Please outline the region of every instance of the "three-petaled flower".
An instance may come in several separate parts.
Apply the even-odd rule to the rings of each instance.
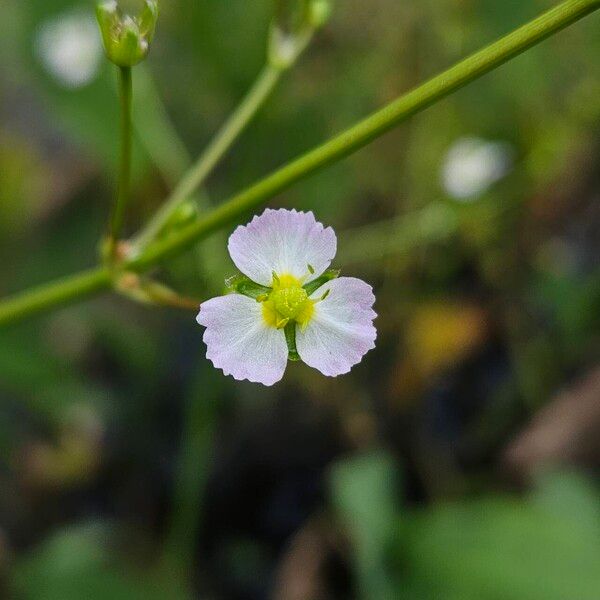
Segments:
[[[339,276],[327,270],[336,253],[337,241],[333,229],[317,222],[312,212],[267,209],[245,226],[239,226],[230,237],[228,247],[231,258],[237,267],[249,280],[249,286],[238,286],[238,290],[251,290],[249,294],[233,293],[203,302],[197,318],[198,323],[206,327],[203,339],[207,347],[207,356],[217,368],[239,380],[246,380],[271,386],[282,378],[289,358],[299,358],[325,375],[335,376],[349,372],[375,344],[376,332],[373,321],[377,314],[372,309],[375,299],[371,286],[359,279]]]

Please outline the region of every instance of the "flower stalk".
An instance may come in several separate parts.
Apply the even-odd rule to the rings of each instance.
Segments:
[[[131,189],[132,137],[132,68],[126,67],[119,67],[120,122],[120,134],[121,144],[117,196],[110,221],[107,256],[108,261],[114,264],[117,260],[117,249],[118,241],[122,232],[126,212],[130,201]]]
[[[282,76],[283,70],[268,64],[264,68],[244,99],[213,139],[205,151],[194,165],[188,170],[167,200],[145,227],[133,240],[134,255],[138,255],[162,233],[180,208],[205,181],[220,161],[267,100]]]
[[[151,246],[143,255],[132,259],[130,266],[135,269],[144,269],[159,263],[183,251],[214,232],[255,208],[301,179],[344,158],[365,146],[402,122],[419,113],[475,80],[497,68],[518,55],[599,8],[600,0],[567,0],[496,42],[474,54],[397,99],[344,132],[281,168],[235,196],[215,209],[203,218],[183,229],[175,236]]]
[[[139,303],[149,305],[168,307],[191,311],[197,311],[201,303],[193,299],[181,296],[173,290],[162,284],[134,273],[129,272],[125,272],[115,279],[114,289],[126,297]]]
[[[132,16],[124,13],[116,0],[106,0],[96,4],[96,15],[107,58],[119,68],[120,132],[121,142],[117,196],[110,220],[108,238],[102,249],[103,258],[107,264],[114,264],[118,262],[117,248],[130,198],[131,187],[132,121],[132,67],[144,60],[148,54],[155,32],[158,15],[158,0],[144,0],[143,6],[139,14]]]
[[[247,127],[271,95],[284,73],[293,67],[310,42],[315,32],[324,25],[329,17],[331,8],[328,0],[303,0],[298,4],[298,0],[294,0],[302,9],[299,21],[288,31],[282,20],[282,8],[289,3],[285,0],[279,3],[271,27],[266,63],[245,97],[225,123],[193,166],[188,170],[167,200],[134,240],[134,255],[138,255],[166,230],[175,213],[204,183],[234,143]]]
[[[124,262],[123,269],[137,272],[145,271],[173,256],[181,253],[200,240],[233,221],[294,183],[358,150],[408,118],[420,112],[468,84],[493,70],[537,44],[600,8],[600,0],[566,0],[557,6],[416,88],[346,131],[276,171],[215,209],[198,221],[187,226],[166,240],[153,244],[137,256]],[[24,293],[0,302],[0,327],[78,300],[111,287],[112,281],[109,270],[99,268]]]

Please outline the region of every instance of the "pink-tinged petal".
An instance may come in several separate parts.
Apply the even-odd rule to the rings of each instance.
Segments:
[[[373,310],[375,299],[371,286],[359,279],[342,277],[324,284],[313,294],[313,298],[320,297],[328,291],[330,292],[325,299],[315,304],[315,312],[304,331],[298,328],[296,341],[298,353],[304,362],[327,376],[336,376],[349,372],[352,367],[358,363],[367,352],[375,347],[376,331],[373,322],[377,315]]]
[[[202,303],[196,322],[206,327],[203,338],[207,348],[206,357],[226,375],[230,375],[239,380],[245,380],[270,386],[282,379],[288,361],[288,348],[283,331],[267,326],[262,315],[262,306],[255,300],[242,295],[232,294],[227,296],[217,297]]]
[[[254,282],[271,287],[274,272],[279,275],[289,274],[299,279],[309,274],[309,265],[314,271],[308,279],[314,279],[323,273],[329,266],[336,253],[337,241],[334,231],[331,227],[326,228],[316,220],[312,212],[307,213],[283,209],[266,209],[260,216],[256,216],[247,226],[239,226],[230,237],[228,247],[230,255],[237,268]]]

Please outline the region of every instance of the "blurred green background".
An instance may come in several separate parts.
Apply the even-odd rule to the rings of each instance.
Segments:
[[[298,362],[290,365],[284,381],[270,389],[226,379],[208,363],[194,314],[140,306],[115,297],[102,297],[0,332],[0,597],[39,600],[169,598],[257,599],[592,600],[600,599],[600,505],[597,484],[600,461],[600,43],[598,15],[593,15],[421,114],[357,154],[299,184],[270,204],[313,210],[319,220],[336,228],[340,244],[336,266],[373,284],[377,297],[379,344],[347,377],[328,379]],[[0,15],[0,294],[5,295],[94,264],[112,200],[117,149],[117,107],[115,70],[104,60],[90,2],[70,0],[3,0]],[[216,204],[420,82],[553,5],[552,0],[338,0],[332,18],[207,183],[211,203]],[[165,0],[149,61],[135,71],[136,104],[135,195],[127,227],[131,234],[149,217],[245,93],[264,63],[271,0]],[[162,269],[159,277],[184,294],[203,299],[222,292],[224,278],[235,271],[225,251],[229,228]]]

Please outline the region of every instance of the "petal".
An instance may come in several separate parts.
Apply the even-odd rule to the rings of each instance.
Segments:
[[[237,294],[214,298],[203,303],[197,318],[198,323],[206,327],[203,338],[207,348],[206,357],[211,360],[216,368],[222,369],[225,375],[231,375],[238,380],[245,380],[270,386],[282,378],[287,364],[288,356],[288,348],[283,331],[268,326],[262,316],[262,306],[256,300]]]
[[[298,353],[303,361],[328,376],[335,376],[349,372],[352,366],[358,363],[367,352],[375,347],[374,342],[377,334],[373,321],[377,315],[372,309],[375,299],[371,286],[359,279],[342,277],[325,284],[316,291],[313,296],[321,296],[329,289],[329,295],[322,301],[315,304],[315,312],[304,331],[298,328],[296,341]]]
[[[317,222],[312,212],[306,213],[283,209],[267,209],[260,216],[256,216],[247,226],[239,226],[230,237],[228,247],[232,259],[238,269],[256,283],[268,286],[272,286],[272,273],[292,275],[299,279],[309,274],[308,264],[315,270],[310,279],[318,277],[327,269],[336,253],[338,243],[332,227],[325,228],[322,224]]]

